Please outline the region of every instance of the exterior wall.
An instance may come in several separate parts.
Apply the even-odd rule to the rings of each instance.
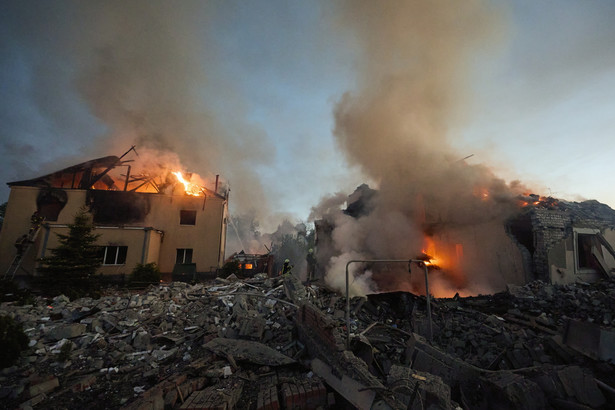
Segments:
[[[31,216],[37,209],[37,199],[40,189],[33,187],[12,187],[10,193],[2,229],[0,233],[0,275],[4,275],[16,254],[15,241],[22,235],[28,233],[31,223]],[[68,224],[74,222],[74,216],[85,202],[85,191],[75,190],[68,192],[68,201],[59,215],[56,224]],[[41,228],[35,242],[24,256],[20,271],[24,272],[33,273],[35,268],[35,260],[43,255],[42,249],[44,245],[45,229]]]
[[[159,266],[162,272],[171,272],[175,264],[177,249],[193,248],[193,261],[196,265],[198,272],[208,272],[222,266],[224,253],[224,244],[221,240],[225,238],[226,227],[224,222],[227,210],[227,203],[225,199],[217,197],[195,197],[180,195],[173,196],[156,194],[149,194],[151,202],[151,212],[145,217],[145,225],[154,227],[164,232],[164,238],[160,246]],[[180,225],[180,210],[196,210],[196,225]]]
[[[178,248],[186,248],[193,249],[193,261],[198,272],[208,272],[220,267],[224,258],[226,229],[227,199],[218,196],[198,197],[141,193],[139,199],[149,203],[149,211],[140,221],[122,224],[96,224],[96,233],[100,235],[97,243],[102,246],[127,246],[128,250],[125,265],[101,266],[100,272],[104,274],[130,273],[137,263],[157,262],[162,272],[172,272],[174,267]],[[4,275],[16,253],[15,240],[29,231],[31,215],[37,210],[37,199],[40,189],[33,187],[12,186],[7,207],[3,228],[0,234],[0,275]],[[86,202],[88,190],[65,190],[68,200],[59,215],[57,221],[44,223],[33,245],[24,257],[20,272],[32,274],[35,268],[36,259],[49,255],[49,249],[55,248],[59,243],[56,233],[68,233],[67,225],[74,222],[74,216]],[[196,210],[196,225],[180,225],[180,210]]]
[[[570,215],[562,211],[548,210],[544,210],[536,209],[532,215],[532,222],[534,234],[534,240],[535,250],[533,259],[536,278],[537,279],[549,282],[551,273],[550,269],[549,252],[553,257],[555,254],[551,250],[555,245],[562,246],[564,239],[572,234]]]
[[[146,254],[144,256],[144,263],[149,263],[153,262],[158,263],[160,256],[160,249],[162,241],[164,235],[163,232],[151,229],[147,230],[148,233]]]

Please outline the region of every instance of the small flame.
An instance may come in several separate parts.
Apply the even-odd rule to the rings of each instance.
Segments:
[[[474,196],[481,199],[482,201],[486,201],[490,199],[490,193],[488,189],[487,188],[479,187],[475,187],[473,191]]]
[[[184,189],[186,194],[194,196],[200,196],[204,190],[198,185],[190,182],[186,180],[183,176],[181,172],[177,171],[178,172],[172,172],[176,177],[180,183],[184,184]]]

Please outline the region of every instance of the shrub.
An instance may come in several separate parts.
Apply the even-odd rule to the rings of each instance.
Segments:
[[[58,247],[51,249],[51,256],[40,259],[41,265],[38,269],[43,283],[46,287],[46,291],[56,295],[62,293],[73,299],[84,296],[96,288],[94,276],[103,261],[100,252],[100,247],[95,244],[100,235],[94,233],[95,228],[92,222],[92,217],[83,206],[75,216],[74,223],[68,225],[69,229],[68,234],[57,234],[59,243]]]
[[[129,277],[129,281],[131,284],[146,283],[159,283],[161,278],[161,273],[159,268],[155,262],[144,264],[137,264],[137,265],[132,272]]]
[[[29,340],[23,331],[21,324],[17,322],[9,316],[0,316],[0,368],[8,367],[14,364],[17,360],[21,352],[28,347]]]

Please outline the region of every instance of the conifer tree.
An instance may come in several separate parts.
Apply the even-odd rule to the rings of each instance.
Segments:
[[[60,245],[51,250],[51,256],[41,259],[42,266],[37,270],[45,275],[46,282],[65,293],[67,289],[81,288],[86,291],[91,288],[91,280],[102,263],[99,247],[95,243],[100,235],[95,234],[91,216],[83,206],[75,216],[74,223],[68,225],[69,229],[68,234],[58,234]]]

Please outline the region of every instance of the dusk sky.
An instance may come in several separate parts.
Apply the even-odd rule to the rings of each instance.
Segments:
[[[364,163],[349,154],[353,141],[337,136],[335,113],[345,95],[360,95],[368,76],[407,74],[403,66],[389,72],[377,68],[382,55],[397,64],[422,64],[418,56],[431,54],[434,41],[414,41],[411,50],[398,50],[406,35],[437,39],[456,18],[456,1],[434,1],[445,13],[426,12],[419,20],[409,21],[407,34],[397,30],[389,46],[386,42],[387,17],[404,26],[391,4],[363,31],[364,3],[360,1],[209,1],[205,2],[105,1],[4,1],[0,11],[0,203],[8,200],[7,182],[31,178],[100,156],[120,155],[132,146],[176,152],[186,169],[206,176],[221,174],[231,186],[231,211],[239,213],[255,208],[263,220],[281,214],[305,221],[323,197],[338,192],[350,193],[364,181],[377,188],[373,175],[365,173]],[[463,54],[444,69],[453,87],[432,97],[452,101],[438,124],[459,159],[472,155],[467,164],[483,164],[507,182],[519,179],[536,193],[571,200],[596,199],[615,208],[615,193],[611,179],[615,174],[615,1],[588,0],[471,1],[463,17],[472,30],[462,27],[448,51]],[[373,146],[389,143],[373,135]]]

